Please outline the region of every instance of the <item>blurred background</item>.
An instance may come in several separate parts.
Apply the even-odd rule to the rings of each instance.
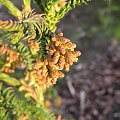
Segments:
[[[45,95],[46,99],[45,103],[47,107],[53,111],[57,115],[61,115],[63,119],[68,120],[120,120],[120,0],[93,0],[87,4],[89,5],[84,5],[78,6],[65,15],[65,17],[57,24],[58,28],[57,32],[63,32],[65,37],[69,38],[73,42],[77,44],[77,50],[80,50],[82,54],[79,58],[79,62],[73,65],[70,70],[66,75],[64,79],[58,80],[58,83],[54,87],[47,90]],[[16,19],[10,15],[5,8],[0,4],[0,19],[4,20],[9,19]],[[10,0],[13,1],[21,10],[21,0]],[[40,13],[38,7],[34,4],[32,4],[32,8],[37,12]]]

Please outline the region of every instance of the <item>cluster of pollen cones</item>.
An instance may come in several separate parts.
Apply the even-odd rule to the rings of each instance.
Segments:
[[[20,54],[14,50],[10,49],[7,44],[1,44],[0,47],[0,58],[4,60],[4,64],[0,69],[0,71],[7,73],[14,73],[16,68],[19,66],[19,67],[23,69],[25,66],[22,59],[20,58]]]
[[[70,67],[73,63],[78,61],[78,56],[82,55],[81,54],[80,51],[75,51],[74,49],[76,48],[76,44],[74,44],[68,39],[63,37],[63,33],[59,33],[59,34],[51,36],[50,38],[50,42],[47,44],[45,48],[47,55],[46,55],[39,60],[34,61],[33,65],[33,69],[31,71],[27,71],[24,78],[20,79],[21,85],[20,90],[23,90],[29,93],[35,93],[34,88],[36,86],[38,86],[44,91],[51,86],[52,86],[55,84],[56,84],[58,78],[63,78],[64,76],[64,71],[69,71]],[[1,57],[5,58],[5,62],[1,69],[0,70],[1,71],[7,73],[14,73],[16,68],[19,66],[19,67],[24,68],[25,66],[25,65],[21,57],[20,58],[20,53],[19,53],[16,51],[9,48],[8,45],[4,44],[3,44],[1,45],[0,46],[0,57]],[[34,54],[37,54],[40,48],[40,44],[38,42],[29,40],[28,42],[31,52],[32,50]],[[37,95],[33,94],[30,94],[30,96],[37,100]]]
[[[69,71],[70,67],[73,63],[78,61],[78,56],[82,55],[81,54],[80,51],[74,51],[75,47],[76,49],[76,44],[74,44],[68,39],[63,37],[63,33],[59,33],[58,35],[55,35],[51,37],[51,41],[50,44],[47,45],[46,48],[48,55],[35,63],[34,63],[33,67],[33,71],[27,73],[25,78],[27,82],[28,80],[29,82],[30,87],[36,83],[45,90],[47,88],[48,88],[53,85],[56,84],[57,79],[59,78],[63,78],[64,76],[63,70],[64,71]]]

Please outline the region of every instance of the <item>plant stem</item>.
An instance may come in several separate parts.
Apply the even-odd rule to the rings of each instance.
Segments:
[[[20,82],[16,79],[12,77],[11,77],[8,75],[4,73],[0,72],[0,81],[2,81],[10,85],[15,86],[19,86],[20,84]]]
[[[21,20],[22,18],[22,13],[11,1],[7,0],[0,0],[0,3],[4,5],[9,11],[11,14]]]
[[[44,102],[44,94],[43,89],[38,86],[37,85],[35,90],[38,97],[38,99],[37,106],[43,108],[45,107]]]
[[[26,12],[26,13],[31,11],[31,0],[23,0],[23,8]]]

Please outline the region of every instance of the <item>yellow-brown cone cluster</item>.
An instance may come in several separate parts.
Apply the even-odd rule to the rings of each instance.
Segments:
[[[80,51],[74,51],[75,47],[76,49],[76,44],[73,44],[72,41],[71,43],[69,39],[63,37],[63,33],[61,33],[53,37],[52,38],[52,44],[49,45],[45,48],[50,51],[49,52],[50,63],[54,65],[52,66],[56,66],[57,67],[53,69],[60,70],[62,70],[69,71],[70,67],[73,63],[73,62],[77,62],[78,60],[78,56],[82,55],[81,54]]]
[[[19,118],[18,120],[28,120],[28,116],[24,114],[22,114]]]
[[[47,52],[48,50],[48,55],[47,57],[40,60],[35,63],[34,63],[33,67],[33,71],[27,73],[26,76],[26,80],[29,81],[29,86],[35,85],[36,84],[40,86],[43,90],[43,92],[47,88],[53,85],[54,83],[55,85],[58,78],[63,78],[64,76],[63,72],[61,71],[69,71],[70,67],[73,63],[78,61],[78,59],[77,57],[81,55],[80,51],[74,51],[74,50],[76,46],[75,44],[71,43],[69,39],[63,37],[63,33],[61,33],[57,35],[52,37],[51,40],[50,45],[49,43],[46,47]]]
[[[2,67],[1,69],[0,67],[0,71],[2,71],[6,73],[13,73],[15,68],[16,68],[19,63],[20,67],[24,66],[23,65],[22,61],[20,59],[19,53],[18,53],[15,51],[9,48],[7,44],[3,44],[1,45],[0,46],[0,57],[6,60],[5,61],[5,62],[3,66]]]
[[[64,77],[64,74],[60,71],[59,71],[54,67],[57,67],[52,65],[54,64],[50,64],[52,63],[47,58],[46,59],[45,58],[43,62],[42,60],[37,62],[37,63],[34,64],[34,70],[36,71],[36,75],[38,79],[39,78],[37,82],[38,84],[45,87],[45,88],[48,87],[53,86],[51,85],[56,84],[57,79],[60,78]]]

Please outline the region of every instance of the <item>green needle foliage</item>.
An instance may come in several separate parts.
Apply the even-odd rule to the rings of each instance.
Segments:
[[[80,56],[80,52],[73,49],[77,46],[68,39],[63,37],[63,33],[56,34],[56,25],[59,20],[64,17],[67,12],[78,5],[85,3],[90,0],[68,0],[70,1],[62,0],[33,0],[39,7],[43,13],[39,14],[34,13],[31,7],[31,0],[23,0],[22,10],[20,10],[9,0],[0,0],[0,3],[4,5],[8,9],[9,13],[16,17],[17,21],[9,20],[4,21],[0,20],[0,85],[1,83],[0,90],[0,120],[55,120],[56,118],[46,110],[44,103],[45,102],[44,97],[45,90],[50,87],[54,84],[56,84],[57,79],[64,77],[63,71],[69,71],[71,65],[78,60],[77,56]],[[19,70],[22,75],[16,77],[16,75]]]
[[[15,90],[15,88],[9,87],[6,88],[1,85],[0,88],[0,120],[15,120],[20,118],[21,117],[21,120],[23,120],[21,116],[23,115],[25,116],[26,115],[28,120],[53,120],[55,119],[53,115],[46,110],[44,110],[35,106],[35,105],[25,100],[22,95]],[[19,97],[16,95],[19,94]],[[24,99],[21,99],[22,98]]]

